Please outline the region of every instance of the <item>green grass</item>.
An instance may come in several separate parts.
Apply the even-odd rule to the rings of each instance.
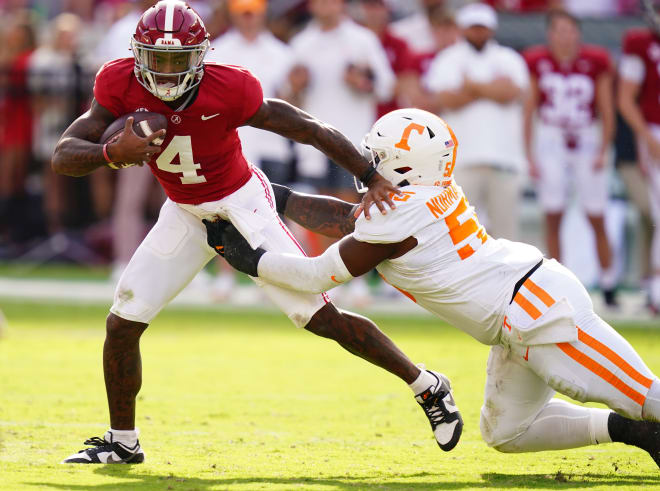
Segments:
[[[138,407],[138,423],[148,462],[135,466],[63,466],[58,461],[81,448],[84,438],[103,435],[108,421],[101,365],[106,309],[0,302],[11,328],[0,341],[0,489],[144,490],[369,489],[421,490],[426,489],[532,488],[647,489],[660,486],[660,473],[646,453],[617,443],[569,451],[532,454],[501,454],[487,447],[480,439],[478,424],[488,349],[461,333],[429,318],[374,318],[413,359],[445,372],[451,379],[466,423],[460,447],[446,454],[438,450],[423,415],[404,383],[341,350],[333,343],[296,329],[281,315],[182,310],[165,310],[142,338],[144,380]],[[628,327],[622,331],[656,373],[660,370],[660,331]]]

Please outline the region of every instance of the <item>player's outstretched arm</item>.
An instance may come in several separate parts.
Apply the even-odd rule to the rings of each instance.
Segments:
[[[277,210],[288,218],[310,231],[333,238],[341,238],[354,232],[356,218],[354,214],[358,205],[327,196],[306,194],[294,191],[287,187],[273,183],[273,187],[276,201]]]
[[[51,163],[53,170],[57,173],[76,177],[86,175],[98,168],[107,165],[108,161],[104,155],[103,145],[98,142],[106,128],[115,120],[115,116],[93,99],[90,109],[74,121],[65,131],[58,143],[52,157]],[[141,165],[150,159],[153,154],[160,151],[160,146],[152,141],[165,135],[165,130],[159,130],[145,137],[137,136],[133,130],[133,117],[126,119],[125,128],[117,140],[107,145],[106,150],[113,162],[131,163]]]
[[[259,110],[244,124],[276,133],[300,143],[312,145],[338,164],[350,172],[368,186],[369,190],[358,210],[364,209],[365,216],[369,217],[369,208],[372,203],[376,204],[381,213],[385,213],[385,206],[383,202],[388,204],[391,209],[396,208],[391,198],[392,193],[399,194],[398,188],[378,174],[368,161],[364,158],[354,145],[339,131],[330,125],[326,124],[303,111],[282,100],[276,99],[265,99]]]
[[[230,222],[222,221],[212,222],[204,221],[207,231],[207,243],[228,261],[236,269],[252,276],[261,278],[273,284],[297,291],[319,293],[335,287],[357,276],[363,275],[385,260],[403,255],[418,243],[412,236],[399,243],[375,244],[358,241],[351,235],[332,245],[321,256],[309,257],[293,254],[285,254],[267,251],[262,248],[253,249]]]

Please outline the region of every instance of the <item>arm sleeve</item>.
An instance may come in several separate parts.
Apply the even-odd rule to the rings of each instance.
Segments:
[[[320,293],[335,287],[353,278],[340,256],[338,243],[334,243],[322,255],[315,257],[307,257],[299,255],[273,252],[266,252],[260,259],[258,265],[258,277],[272,284],[296,291],[315,293]]]
[[[115,117],[119,117],[123,113],[119,98],[115,95],[113,95],[113,91],[109,90],[110,81],[109,79],[111,75],[105,64],[98,72],[96,76],[93,91],[94,97],[99,104],[111,112]]]

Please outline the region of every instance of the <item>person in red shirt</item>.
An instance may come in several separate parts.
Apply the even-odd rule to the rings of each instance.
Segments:
[[[600,283],[607,305],[615,306],[616,275],[612,266],[612,255],[604,224],[604,212],[607,201],[607,180],[606,163],[607,151],[613,138],[614,114],[611,61],[608,52],[601,47],[583,44],[581,40],[579,20],[566,11],[554,10],[547,17],[547,45],[530,48],[523,53],[530,71],[531,88],[525,109],[525,145],[531,176],[536,179],[540,203],[545,213],[547,247],[550,256],[560,260],[560,225],[567,203],[569,187],[573,187],[595,234],[598,257],[601,269]]]
[[[660,1],[646,0],[643,3],[650,28],[635,28],[626,32],[623,39],[622,59],[619,67],[618,104],[621,114],[633,131],[637,140],[639,163],[647,181],[653,221],[655,225],[651,248],[651,263],[653,271],[649,287],[650,310],[655,315],[660,314]]]
[[[393,208],[392,197],[399,191],[375,171],[355,147],[335,129],[279,99],[264,99],[258,80],[242,67],[203,62],[208,46],[208,34],[199,16],[181,0],[162,0],[142,14],[131,43],[135,59],[119,59],[105,64],[97,74],[92,107],[65,131],[53,155],[52,164],[55,172],[78,177],[110,164],[115,168],[146,162],[168,196],[156,224],[138,248],[119,280],[107,321],[103,360],[111,426],[102,438],[91,438],[85,443],[93,446],[66,458],[65,463],[139,463],[145,461],[135,426],[135,399],[141,385],[140,336],[160,310],[183,289],[216,253],[208,245],[204,220],[229,219],[253,246],[294,254],[305,254],[277,214],[273,189],[263,173],[244,159],[236,128],[243,125],[254,126],[318,148],[370,186],[364,202],[365,217],[373,201],[385,213],[383,201]],[[437,442],[445,451],[457,445],[463,424],[451,396],[448,379],[439,373],[419,369],[368,319],[336,309],[325,294],[300,294],[259,280],[255,281],[297,326],[336,341],[345,349],[393,373],[409,384],[429,419]],[[120,115],[138,111],[157,112],[168,117],[168,127],[141,138],[134,133],[130,117],[118,139],[104,144],[97,143],[107,126]]]

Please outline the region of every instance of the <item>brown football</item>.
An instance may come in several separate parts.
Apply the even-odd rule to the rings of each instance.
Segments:
[[[99,140],[100,144],[110,143],[120,136],[123,130],[127,119],[130,117],[134,117],[133,130],[139,137],[145,137],[161,129],[167,129],[167,118],[163,115],[158,113],[145,111],[139,111],[122,115],[110,124],[105,130]],[[115,162],[108,165],[112,168],[121,168],[131,166],[124,163]],[[153,143],[160,144],[164,141],[160,138],[156,138]]]

